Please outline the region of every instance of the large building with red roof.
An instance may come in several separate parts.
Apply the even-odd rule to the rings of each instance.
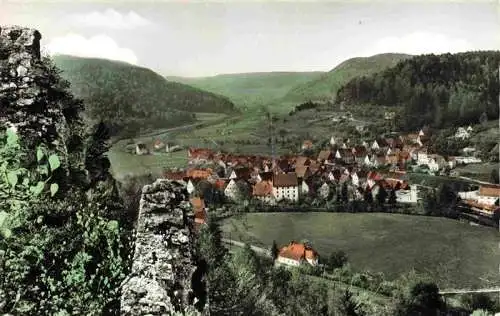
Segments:
[[[299,266],[303,264],[309,264],[313,266],[318,265],[319,257],[318,253],[311,247],[309,245],[293,241],[287,245],[281,248],[278,254],[276,262],[278,264],[293,266]]]

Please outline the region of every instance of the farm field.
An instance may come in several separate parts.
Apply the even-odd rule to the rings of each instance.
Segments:
[[[499,169],[499,163],[491,163],[487,162],[485,163],[475,164],[471,164],[463,166],[458,166],[455,170],[462,176],[483,181],[487,181],[487,182],[491,181],[491,173],[493,169]]]
[[[338,213],[256,213],[242,215],[225,220],[222,227],[225,237],[266,247],[270,246],[273,240],[282,245],[294,240],[309,240],[320,254],[326,255],[336,250],[344,250],[348,255],[350,263],[355,270],[369,270],[384,273],[389,279],[414,269],[418,272],[427,274],[437,281],[440,287],[452,287],[487,286],[500,281],[498,274],[498,264],[500,260],[500,251],[498,247],[499,233],[494,229],[473,226],[449,219],[395,214],[369,213],[356,214]]]
[[[116,179],[120,181],[126,176],[137,176],[150,173],[155,176],[160,176],[164,168],[183,167],[187,165],[187,153],[185,150],[171,153],[163,153],[155,155],[149,155],[139,156],[134,154],[128,153],[121,149],[115,146],[107,153],[111,163],[111,172]]]

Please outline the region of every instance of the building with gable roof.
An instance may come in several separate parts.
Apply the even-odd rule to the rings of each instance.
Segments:
[[[297,174],[293,172],[289,173],[274,174],[273,179],[273,194],[277,201],[288,200],[297,202],[299,199],[299,188],[298,183]]]
[[[319,261],[319,254],[310,246],[303,243],[299,243],[292,240],[288,245],[285,246],[280,249],[277,257],[276,264],[281,265],[295,266],[295,267],[299,266],[303,264],[308,264],[312,266],[317,266]]]

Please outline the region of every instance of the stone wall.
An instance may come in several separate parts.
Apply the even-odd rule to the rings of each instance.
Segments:
[[[51,82],[47,70],[48,65],[41,60],[40,47],[41,34],[37,30],[18,26],[0,26],[0,126],[15,126],[28,139],[42,138],[50,142],[54,141],[62,131],[65,123],[60,104],[56,101],[58,97],[50,94]]]
[[[204,306],[204,289],[200,288],[201,278],[197,270],[193,249],[193,217],[185,182],[160,179],[143,188],[137,225],[136,246],[131,274],[124,284],[122,290],[121,315],[171,315],[177,312],[192,312],[194,316],[202,314],[193,307],[195,302],[199,305]],[[203,314],[207,315],[206,310]]]

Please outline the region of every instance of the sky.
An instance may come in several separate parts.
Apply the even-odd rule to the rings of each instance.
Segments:
[[[150,68],[163,75],[197,77],[229,73],[284,71],[328,71],[346,59],[390,52],[413,54],[460,52],[474,50],[500,50],[500,1],[494,1],[349,1],[296,1],[292,2],[274,1],[192,1],[188,0],[168,1],[114,1],[0,0],[0,24],[5,25],[22,25],[37,28],[42,34],[42,47],[45,54],[62,54],[118,60]]]

